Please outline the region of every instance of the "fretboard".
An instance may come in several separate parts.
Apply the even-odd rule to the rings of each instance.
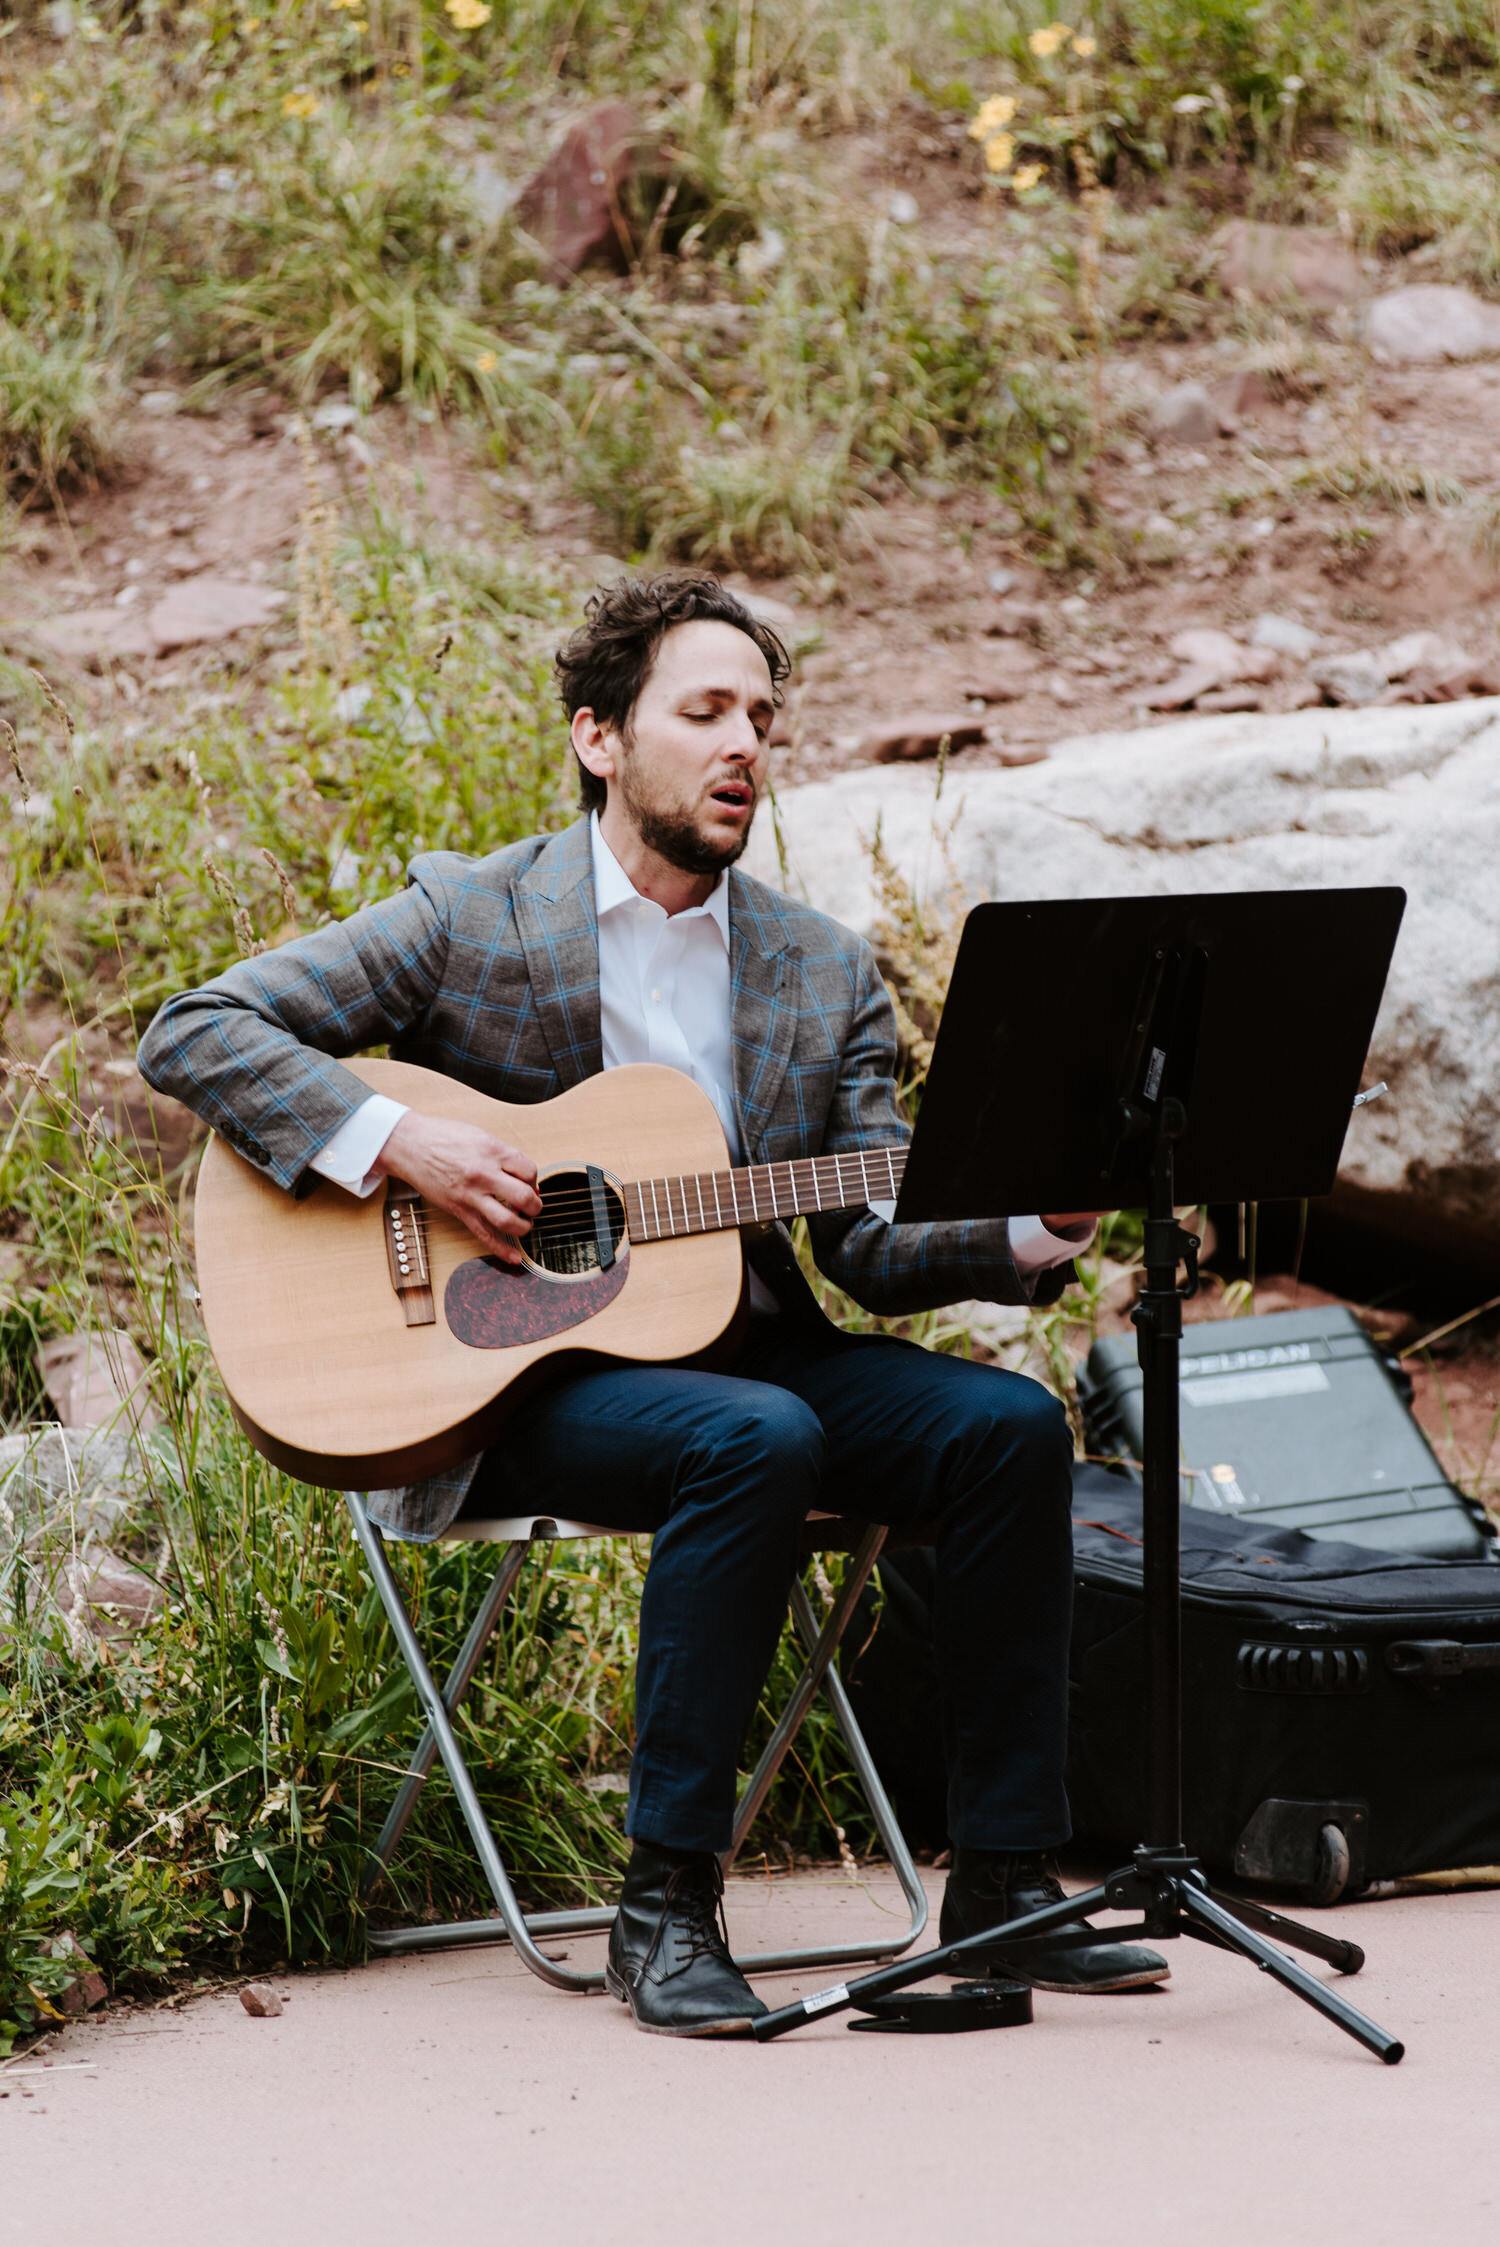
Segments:
[[[892,1148],[636,1182],[624,1186],[624,1197],[630,1240],[639,1242],[728,1229],[825,1210],[839,1210],[896,1198],[905,1166],[906,1148]]]

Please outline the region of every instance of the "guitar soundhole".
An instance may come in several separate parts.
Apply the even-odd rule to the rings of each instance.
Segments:
[[[594,1200],[587,1172],[579,1169],[551,1172],[538,1182],[543,1208],[521,1246],[526,1257],[536,1270],[558,1279],[586,1279],[602,1270]],[[615,1256],[620,1256],[626,1240],[627,1224],[622,1196],[614,1181],[606,1177],[603,1189],[608,1225]]]

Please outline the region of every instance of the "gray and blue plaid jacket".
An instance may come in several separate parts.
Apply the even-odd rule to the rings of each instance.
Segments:
[[[393,1057],[443,1072],[507,1103],[542,1102],[602,1070],[597,925],[588,822],[582,820],[557,836],[532,838],[477,861],[442,852],[415,859],[403,893],[252,960],[165,1005],[144,1037],[139,1064],[149,1085],[182,1101],[289,1192],[312,1188],[311,1159],[368,1095],[340,1058],[385,1043]],[[731,981],[736,1098],[742,1160],[756,1164],[905,1143],[908,1133],[897,1100],[895,1019],[870,946],[837,923],[735,869],[730,876]],[[1024,1282],[1012,1264],[1003,1221],[891,1227],[865,1208],[808,1218],[819,1269],[870,1311],[901,1315],[975,1296],[1008,1304],[1056,1297],[1067,1269]],[[434,1537],[455,1518],[477,1461],[461,1470],[378,1498],[376,1517],[400,1537]],[[782,1226],[750,1245],[750,1260],[790,1316],[817,1315]]]

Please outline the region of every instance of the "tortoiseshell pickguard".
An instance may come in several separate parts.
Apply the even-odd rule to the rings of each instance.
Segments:
[[[536,1342],[589,1321],[618,1296],[628,1274],[628,1259],[621,1255],[609,1270],[570,1280],[546,1279],[529,1270],[518,1271],[489,1256],[466,1261],[451,1274],[444,1293],[444,1312],[450,1330],[458,1341],[477,1349],[500,1349]]]

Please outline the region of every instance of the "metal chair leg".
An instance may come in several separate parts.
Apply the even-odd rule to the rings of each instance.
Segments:
[[[531,1971],[557,1988],[593,1992],[603,1987],[603,1972],[579,1972],[547,1957],[535,1943],[531,1924],[521,1911],[452,1728],[448,1710],[432,1676],[389,1563],[380,1530],[371,1522],[359,1494],[347,1493],[349,1509],[366,1561],[419,1697],[507,1935]],[[495,1939],[499,1931],[490,1922],[469,1922],[434,1928],[396,1931],[409,1939],[380,1948],[440,1947],[442,1943]],[[578,1929],[579,1919],[598,1925],[597,1915],[562,1914]]]
[[[443,1689],[442,1702],[450,1717],[455,1713],[477,1669],[529,1551],[529,1541],[519,1539],[505,1548],[502,1559]],[[425,1728],[410,1761],[408,1771],[385,1822],[361,1881],[361,1895],[367,1895],[391,1860],[415,1808],[437,1752],[436,1736],[430,1723]]]
[[[730,1869],[830,1666],[851,1615],[888,1534],[883,1526],[876,1525],[867,1530],[849,1561],[841,1588],[820,1632],[815,1628],[806,1661],[786,1705],[737,1804],[730,1846],[721,1859],[726,1872]],[[793,1598],[801,1589],[800,1582],[793,1584]]]
[[[842,1945],[752,1955],[736,1959],[745,1972],[768,1972],[800,1967],[838,1966],[869,1959],[885,1962],[902,1954],[919,1939],[927,1924],[929,1907],[925,1889],[836,1668],[825,1660],[820,1680],[853,1761],[856,1775],[889,1860],[909,1905],[907,1924],[900,1933],[882,1942],[864,1940]],[[822,1647],[829,1625],[821,1633],[801,1581],[792,1586],[791,1610],[797,1633],[810,1654],[809,1668]],[[878,1542],[863,1573],[867,1576],[880,1547]],[[855,1557],[856,1567],[864,1552],[865,1539]]]

